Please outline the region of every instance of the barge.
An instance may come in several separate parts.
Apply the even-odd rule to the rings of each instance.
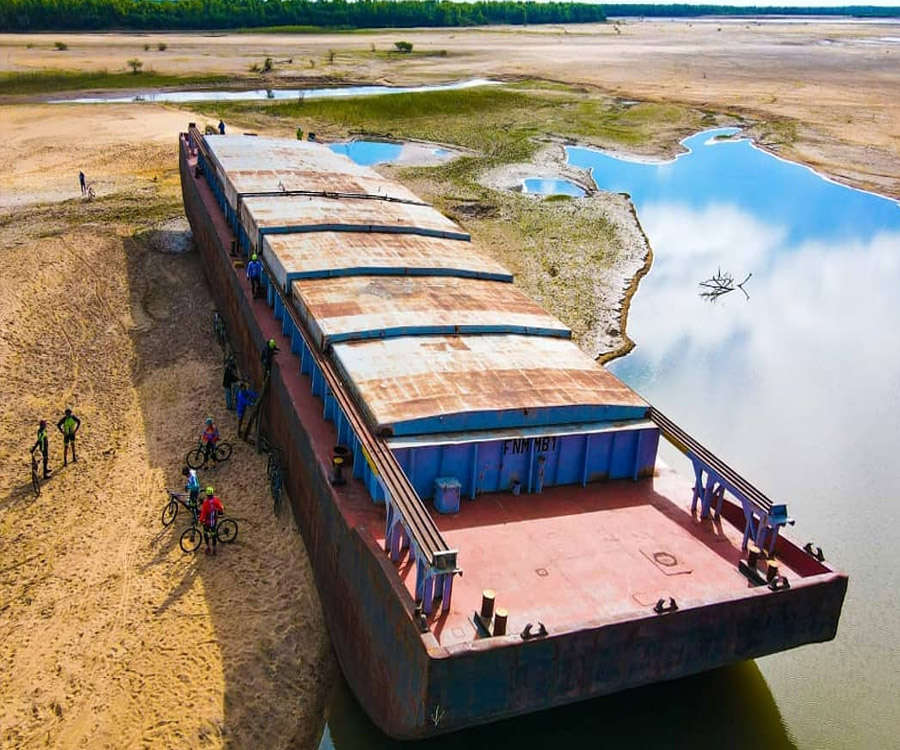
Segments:
[[[180,138],[179,160],[185,208],[212,292],[244,371],[260,385],[265,377],[257,354],[271,337],[280,344],[261,409],[266,435],[280,448],[291,507],[309,554],[331,639],[345,676],[367,714],[383,732],[400,739],[421,738],[691,674],[835,637],[848,580],[815,548],[796,544],[782,530],[792,523],[785,506],[772,501],[572,343],[569,329],[518,290],[509,271],[475,249],[466,231],[400,185],[315,143],[243,136],[203,135],[192,125]],[[656,459],[660,437],[688,456],[696,474],[690,482]],[[254,298],[241,266],[251,252],[263,259],[265,298]]]

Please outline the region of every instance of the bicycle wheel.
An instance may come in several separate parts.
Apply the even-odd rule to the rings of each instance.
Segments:
[[[39,475],[33,471],[32,474],[32,486],[35,497],[39,497],[41,490],[41,481]]]
[[[232,453],[232,447],[230,443],[224,442],[219,442],[215,450],[215,456],[217,461],[227,461],[230,457]]]
[[[279,460],[274,450],[268,454],[266,470],[267,476],[271,481],[279,470]]]
[[[205,452],[203,447],[198,447],[188,453],[186,457],[186,462],[189,467],[193,469],[201,469],[205,464]]]
[[[216,532],[218,540],[223,543],[229,544],[234,542],[238,533],[238,527],[236,522],[232,519],[224,519],[218,522]]]
[[[193,553],[198,549],[202,541],[202,532],[197,526],[192,526],[183,532],[180,539],[180,546],[185,553]]]
[[[282,491],[282,484],[280,476],[273,477],[270,487],[273,500],[273,512],[277,515],[279,509]]]
[[[178,503],[174,500],[170,500],[168,504],[163,509],[161,517],[162,523],[164,527],[168,527],[175,521],[178,510]]]

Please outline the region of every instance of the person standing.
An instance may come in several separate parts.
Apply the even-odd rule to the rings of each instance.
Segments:
[[[41,451],[43,459],[43,478],[48,479],[51,473],[48,467],[49,455],[49,443],[47,429],[47,420],[40,420],[39,427],[37,434],[37,440],[31,450],[32,454],[37,450]]]
[[[229,358],[226,363],[223,375],[223,388],[225,392],[226,409],[233,412],[235,408],[235,400],[234,387],[239,379],[236,364],[233,358]]]
[[[182,470],[182,474],[186,479],[185,490],[189,492],[190,504],[195,514],[198,506],[198,501],[200,489],[200,484],[196,470],[185,467]]]
[[[224,121],[220,119],[219,123],[218,124],[218,128],[220,135],[225,135],[226,126],[225,125]]]
[[[261,285],[262,264],[256,253],[253,253],[249,262],[246,268],[246,275],[251,284],[252,296],[254,299],[258,298]]]
[[[274,339],[269,339],[261,352],[261,360],[264,370],[264,376],[268,377],[270,374],[274,357],[279,350]]]
[[[205,490],[206,497],[200,509],[199,521],[203,528],[204,539],[206,546],[206,554],[210,554],[210,538],[212,541],[212,554],[216,554],[217,536],[216,529],[219,515],[224,513],[224,508],[219,498],[215,496],[213,487],[209,486]]]
[[[243,418],[247,408],[253,405],[258,397],[256,393],[248,388],[246,382],[241,382],[236,399],[236,407],[238,419],[238,434],[241,434]]]
[[[79,179],[81,191],[82,195],[85,195],[87,192],[86,180],[85,175],[83,171],[79,171]]]
[[[63,435],[64,441],[64,466],[67,466],[67,458],[69,445],[71,443],[73,462],[77,462],[75,444],[76,433],[80,427],[81,422],[79,418],[73,414],[71,408],[66,408],[63,417],[58,421],[57,426],[59,430]]]
[[[206,419],[205,428],[201,438],[205,448],[204,461],[212,460],[215,464],[217,460],[215,454],[217,443],[219,439],[219,435],[218,430],[211,416]]]

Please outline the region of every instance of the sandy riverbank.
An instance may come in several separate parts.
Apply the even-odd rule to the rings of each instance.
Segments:
[[[159,523],[167,486],[178,488],[183,458],[206,414],[215,415],[226,439],[235,441],[235,420],[223,407],[220,351],[211,334],[211,303],[195,252],[178,253],[185,226],[177,187],[176,138],[184,114],[159,110],[130,118],[127,113],[23,111],[5,113],[0,162],[15,165],[3,175],[2,194],[15,198],[0,215],[0,399],[4,404],[0,434],[0,682],[0,744],[4,747],[312,747],[321,731],[324,695],[334,667],[316,591],[300,537],[285,507],[274,517],[261,458],[248,446],[237,443],[234,458],[220,468],[201,473],[201,481],[213,484],[240,527],[239,539],[215,558],[182,554],[177,540],[185,525],[184,510],[169,530]],[[83,419],[78,462],[62,468],[61,440],[51,435],[52,476],[37,499],[30,494],[27,455],[40,417],[55,422],[67,404]],[[77,171],[99,174],[97,200],[85,203],[77,195]]]

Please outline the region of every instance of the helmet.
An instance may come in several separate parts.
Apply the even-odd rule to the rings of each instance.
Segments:
[[[209,497],[213,496],[214,492],[214,488],[211,486],[207,486],[205,489],[205,494]]]
[[[213,420],[212,417],[207,417],[205,422],[207,425],[211,425],[213,424]]]
[[[257,261],[257,254],[255,253],[254,252],[251,256],[251,260],[255,261],[256,259]]]
[[[65,414],[66,416],[70,416],[72,413],[72,412],[71,408],[66,408],[65,410]]]
[[[47,425],[47,421],[45,420],[40,420],[40,424],[39,422],[41,428],[45,428]]]
[[[184,468],[183,466],[182,472],[181,472],[183,476],[189,476],[190,470],[186,465]]]
[[[276,343],[274,339],[269,339],[268,342],[268,346],[271,350],[276,348]]]

